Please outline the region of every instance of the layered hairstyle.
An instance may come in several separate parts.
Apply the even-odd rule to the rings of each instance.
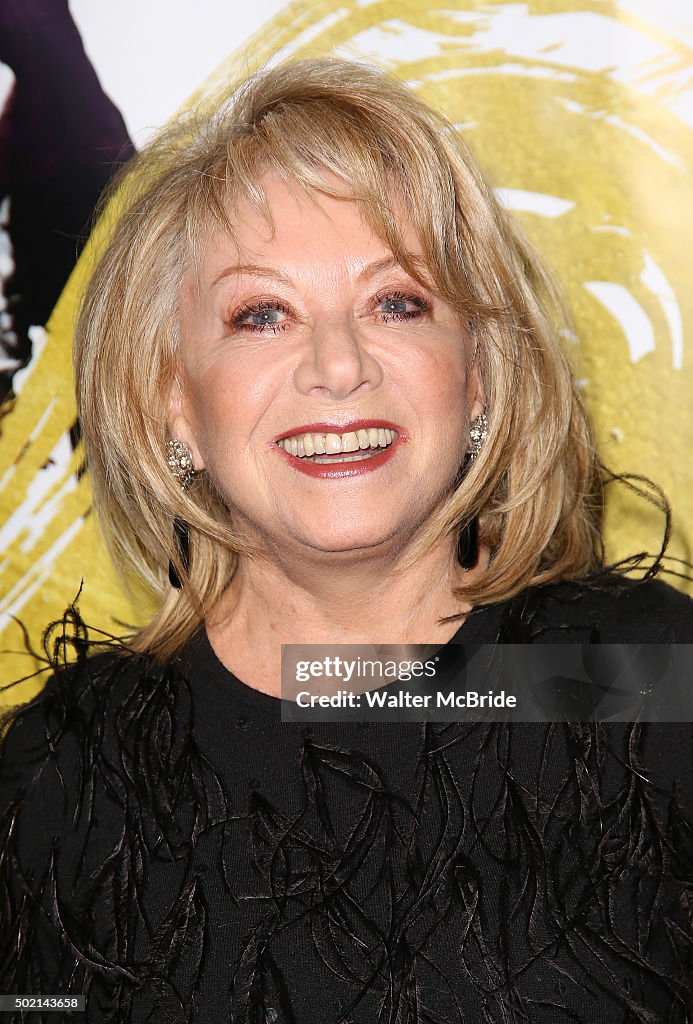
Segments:
[[[561,302],[539,258],[495,198],[456,130],[408,89],[375,68],[336,59],[297,60],[258,73],[233,92],[191,112],[160,134],[124,169],[108,208],[115,223],[86,290],[76,330],[75,361],[79,411],[96,507],[116,564],[126,579],[140,581],[155,597],[158,609],[151,623],[134,637],[130,645],[164,659],[179,650],[232,580],[239,555],[252,556],[206,472],[198,473],[193,487],[183,492],[167,464],[167,411],[176,376],[179,299],[183,275],[193,267],[206,231],[219,227],[233,234],[233,205],[245,199],[271,219],[260,180],[267,170],[301,187],[358,202],[371,229],[387,244],[404,269],[455,308],[462,330],[471,332],[484,386],[489,432],[479,457],[463,466],[444,506],[428,524],[417,552],[477,519],[479,540],[492,551],[488,569],[460,593],[478,605],[506,599],[528,586],[584,576],[598,565],[600,490],[597,459],[589,424],[560,341],[566,324]],[[403,245],[394,208],[405,211],[419,238],[420,251],[414,255]],[[189,524],[190,556],[187,567],[173,533],[176,517]],[[171,559],[184,585],[174,591],[167,576]]]

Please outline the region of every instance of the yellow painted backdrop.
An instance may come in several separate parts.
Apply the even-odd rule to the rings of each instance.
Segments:
[[[693,328],[693,292],[689,279],[693,138],[680,109],[693,65],[690,45],[651,13],[647,0],[531,0],[527,5],[496,0],[450,0],[437,11],[429,0],[291,3],[216,71],[191,102],[227,88],[270,59],[337,52],[384,65],[449,115],[471,145],[494,186],[563,279],[575,320],[576,338],[566,338],[595,419],[604,459],[616,470],[642,472],[663,486],[675,510],[671,556],[691,560],[693,497],[687,454],[693,435],[690,333]],[[16,618],[20,618],[37,644],[46,623],[59,616],[84,582],[80,605],[85,620],[110,632],[143,619],[148,610],[131,606],[110,566],[91,514],[88,476],[79,474],[82,450],[72,452],[68,432],[76,417],[70,370],[70,343],[75,310],[93,255],[109,225],[102,223],[72,276],[44,332],[36,330],[32,363],[18,376],[16,399],[0,424],[0,681],[15,679],[34,670]],[[654,507],[614,494],[607,511],[606,533],[610,558],[658,547],[664,523]],[[613,32],[614,64],[598,59],[608,33]],[[29,697],[34,681],[12,695],[12,702]]]

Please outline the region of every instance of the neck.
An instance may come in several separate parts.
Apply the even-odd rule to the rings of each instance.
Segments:
[[[273,553],[273,559],[241,559],[232,583],[207,621],[208,636],[218,656],[227,667],[254,688],[278,695],[281,643],[417,644],[444,643],[454,635],[472,605],[454,596],[453,589],[477,578],[487,565],[488,555],[483,550],[476,567],[466,572],[457,564],[454,540],[446,538],[408,568],[402,567],[408,551],[361,554],[316,552],[307,558],[291,558],[292,552]],[[454,621],[440,623],[441,617],[457,615]]]

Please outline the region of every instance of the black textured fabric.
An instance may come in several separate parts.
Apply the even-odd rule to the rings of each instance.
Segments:
[[[280,702],[247,686],[219,664],[202,630],[178,659],[164,667],[113,651],[90,657],[80,638],[77,666],[56,672],[35,705],[22,711],[3,744],[1,765],[0,970],[3,992],[88,994],[87,1022],[316,1022],[604,1024],[682,1024],[691,1020],[692,745],[690,725],[317,723],[308,728],[280,722]],[[472,613],[452,642],[693,642],[693,603],[656,581],[635,586],[608,578],[589,584],[560,584]]]

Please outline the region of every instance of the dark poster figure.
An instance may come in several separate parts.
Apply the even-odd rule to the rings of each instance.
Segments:
[[[30,326],[45,324],[76,261],[87,234],[89,222],[99,195],[117,166],[131,156],[134,150],[120,113],[102,89],[65,0],[2,0],[0,7],[0,60],[11,68],[15,81],[0,118],[0,205],[9,196],[9,218],[4,228],[9,234],[13,265],[10,276],[2,283],[6,301],[5,313],[0,320],[0,400],[11,390],[12,373],[31,358]]]

